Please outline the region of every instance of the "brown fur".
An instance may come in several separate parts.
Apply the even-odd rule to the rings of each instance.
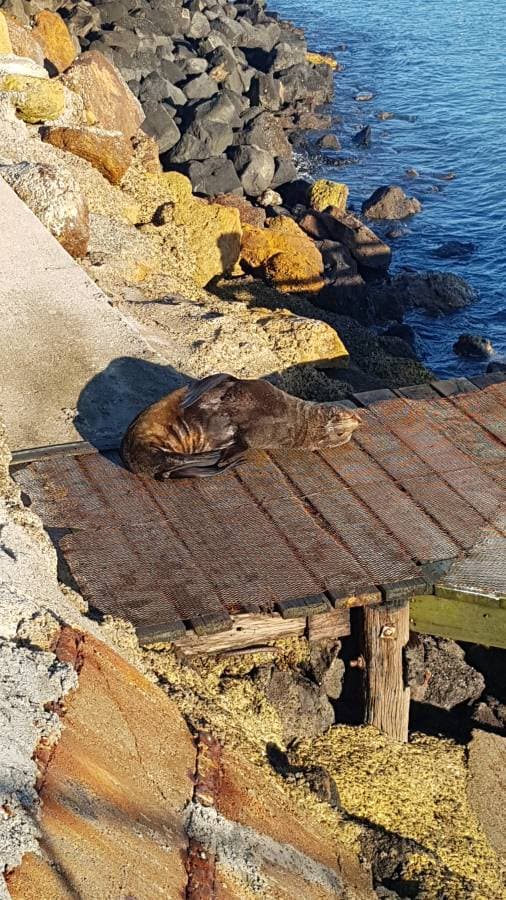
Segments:
[[[121,455],[126,465],[134,472],[160,478],[219,474],[238,462],[246,449],[309,449],[336,447],[349,441],[360,420],[355,413],[337,405],[304,401],[286,394],[262,379],[254,380],[237,379],[230,375],[218,374],[201,380],[189,388],[181,388],[146,409],[131,423],[122,442]]]

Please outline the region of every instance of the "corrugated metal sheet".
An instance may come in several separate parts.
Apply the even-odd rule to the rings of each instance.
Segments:
[[[297,451],[281,454],[251,453],[238,469],[219,478],[157,482],[135,476],[123,469],[117,454],[60,455],[30,463],[17,471],[15,478],[51,532],[70,571],[87,601],[104,613],[125,616],[133,622],[141,639],[171,638],[189,626],[202,631],[228,628],[231,615],[241,612],[272,612],[278,605],[323,593],[355,596],[375,586],[418,578],[421,564],[465,556],[489,524],[494,535],[494,523],[504,507],[506,383],[471,393],[419,401],[402,398],[387,399],[363,411],[363,426],[347,447],[315,453]]]

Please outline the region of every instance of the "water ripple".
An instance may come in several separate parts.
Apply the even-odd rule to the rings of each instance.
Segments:
[[[475,331],[490,337],[499,356],[506,356],[506,93],[504,58],[506,39],[506,17],[502,3],[484,5],[477,0],[391,0],[386,5],[373,0],[319,0],[318,11],[304,0],[271,0],[270,7],[305,29],[311,48],[335,53],[346,69],[337,75],[333,112],[343,116],[344,124],[337,129],[343,145],[341,156],[358,156],[358,163],[342,169],[318,164],[318,174],[346,181],[350,189],[350,202],[357,210],[368,195],[381,184],[398,183],[423,202],[423,212],[408,222],[409,233],[393,243],[395,270],[406,266],[453,271],[466,277],[479,293],[479,299],[470,309],[435,321],[417,312],[409,319],[417,331],[426,363],[441,376],[474,372],[481,364],[458,359],[452,352],[453,342],[462,331]],[[465,260],[445,260],[432,257],[435,247],[450,240],[476,243],[476,252]],[[350,143],[353,134],[367,123],[373,127],[373,147],[360,151]],[[354,95],[367,89],[376,95],[371,103],[355,102]],[[380,122],[375,115],[380,109],[395,112],[396,118]],[[433,176],[453,169],[457,175],[454,181],[443,181]],[[419,178],[406,177],[406,168],[416,168]],[[336,49],[344,42],[346,51]]]

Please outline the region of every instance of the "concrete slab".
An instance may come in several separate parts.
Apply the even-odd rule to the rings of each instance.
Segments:
[[[16,450],[86,439],[100,447],[115,446],[127,425],[140,409],[181,383],[181,376],[152,351],[131,322],[109,304],[105,296],[43,226],[30,210],[0,177],[0,317],[0,351],[2,383],[0,413],[6,424],[11,449]]]

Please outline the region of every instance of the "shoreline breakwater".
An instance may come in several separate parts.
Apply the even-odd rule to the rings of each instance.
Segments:
[[[31,179],[49,186],[57,166],[61,195],[74,198],[73,224],[58,223],[57,236],[115,302],[149,328],[175,335],[169,349],[180,373],[196,376],[230,365],[241,375],[278,375],[312,363],[319,372],[283,377],[281,386],[316,399],[328,399],[345,392],[430,380],[431,374],[417,361],[412,332],[403,322],[406,310],[416,308],[438,316],[473,303],[475,294],[463,278],[444,272],[389,274],[391,247],[370,228],[378,222],[402,220],[419,212],[420,202],[395,185],[381,187],[364,202],[360,216],[347,210],[347,184],[299,177],[293,153],[303,134],[315,134],[323,153],[338,143],[329,109],[337,61],[309,50],[303,32],[266,10],[261,0],[233,3],[217,0],[68,2],[57,0],[4,0],[6,47],[0,61],[0,99],[8,125],[0,138],[1,174],[34,210]],[[146,300],[163,303],[164,321],[147,321]],[[340,369],[345,353],[341,337],[352,361],[348,369]],[[357,135],[357,144],[368,140],[367,128]],[[226,321],[209,330],[209,317]],[[20,164],[38,165],[37,171],[19,170]],[[184,298],[167,303],[167,296],[182,293]]]

